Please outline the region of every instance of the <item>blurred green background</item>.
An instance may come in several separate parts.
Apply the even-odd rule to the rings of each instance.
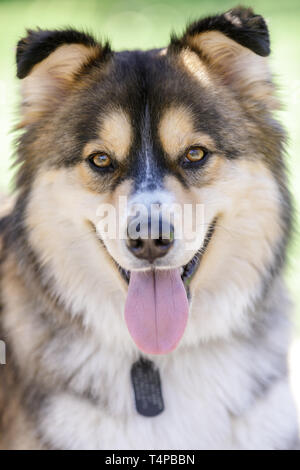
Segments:
[[[110,38],[114,49],[159,47],[168,44],[170,31],[182,31],[187,21],[205,15],[223,11],[232,7],[239,2],[223,0],[68,0],[0,0],[0,192],[7,192],[13,189],[12,177],[14,172],[10,169],[14,135],[10,132],[16,120],[18,97],[18,83],[15,77],[15,48],[17,40],[24,35],[25,29],[38,27],[53,28],[68,26],[73,26],[90,31],[100,38]],[[300,204],[300,156],[297,151],[300,147],[300,26],[300,0],[257,0],[245,2],[247,6],[251,6],[266,18],[270,29],[272,44],[271,66],[275,74],[285,108],[277,114],[289,132],[289,140],[287,160],[289,170],[290,186],[295,199],[296,209]],[[300,243],[297,233],[290,248],[290,260],[286,274],[289,286],[295,301],[295,329],[300,335]]]

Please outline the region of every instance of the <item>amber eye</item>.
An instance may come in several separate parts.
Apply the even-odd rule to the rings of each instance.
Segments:
[[[89,160],[95,167],[100,168],[107,168],[111,166],[112,162],[111,158],[106,154],[104,153],[95,153],[97,154],[93,154],[89,159]]]
[[[185,162],[198,162],[204,159],[208,153],[204,148],[200,147],[191,147],[187,152],[185,156]]]

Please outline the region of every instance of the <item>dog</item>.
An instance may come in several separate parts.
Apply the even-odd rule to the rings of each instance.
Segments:
[[[10,449],[296,449],[299,445],[296,411],[289,385],[287,358],[290,329],[290,302],[282,275],[292,228],[293,213],[284,164],[285,132],[273,113],[279,106],[267,58],[270,52],[269,34],[265,20],[250,9],[240,7],[191,23],[182,35],[172,35],[168,46],[159,50],[112,52],[109,43],[99,43],[91,35],[74,30],[30,30],[17,46],[16,59],[22,94],[20,114],[15,203],[1,217],[1,295],[0,338],[5,345],[6,363],[0,366],[0,448]],[[183,223],[175,210],[202,207],[201,217],[188,214],[189,229],[178,236]],[[114,224],[118,229],[117,236],[107,234]],[[103,208],[113,211],[113,217],[101,212]]]

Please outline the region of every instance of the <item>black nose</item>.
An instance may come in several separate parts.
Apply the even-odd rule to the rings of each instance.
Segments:
[[[151,239],[151,233],[153,234],[153,230],[151,231],[151,220],[149,218],[147,226],[141,227],[139,223],[137,227],[134,220],[128,223],[127,237],[127,248],[138,258],[147,260],[151,263],[153,263],[155,259],[165,256],[174,243],[174,227],[159,220],[159,227],[155,237]],[[140,232],[140,237],[135,235]]]

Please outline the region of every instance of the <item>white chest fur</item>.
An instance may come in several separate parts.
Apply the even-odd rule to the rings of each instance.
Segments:
[[[118,354],[105,355],[103,351],[92,360],[86,373],[89,377],[94,364],[98,363],[99,367],[92,386],[100,389],[101,401],[95,404],[74,394],[62,393],[51,397],[44,412],[41,426],[43,434],[54,447],[69,449],[209,449],[252,448],[261,449],[282,448],[290,434],[290,430],[296,428],[296,415],[286,380],[278,380],[268,392],[255,400],[252,373],[257,364],[254,357],[247,357],[248,352],[244,351],[235,344],[221,346],[215,345],[211,348],[201,347],[188,350],[179,350],[167,357],[154,359],[160,370],[165,407],[165,411],[159,415],[152,418],[141,416],[136,412],[133,389],[130,378],[130,370],[131,364],[126,356]],[[78,375],[78,385],[84,379]]]

